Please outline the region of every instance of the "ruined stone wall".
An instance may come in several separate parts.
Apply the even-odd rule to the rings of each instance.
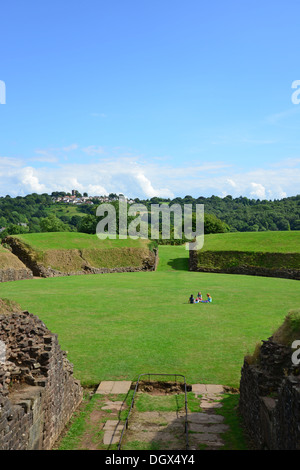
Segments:
[[[255,449],[284,450],[300,450],[300,379],[299,370],[292,363],[291,359],[293,350],[289,347],[276,343],[271,339],[263,342],[258,356],[254,363],[245,358],[241,376],[239,409],[248,435]]]
[[[0,269],[0,282],[4,282],[21,280],[26,279],[33,279],[33,272],[25,267],[20,269],[12,268]]]
[[[27,312],[0,315],[0,338],[2,349],[2,356],[0,355],[0,395],[0,450],[50,450],[82,399],[82,389],[79,382],[74,379],[72,365],[68,360],[65,352],[61,350],[58,341],[57,335],[51,333],[37,317]]]

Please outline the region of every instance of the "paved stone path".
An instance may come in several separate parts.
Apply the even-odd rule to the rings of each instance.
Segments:
[[[156,446],[164,450],[186,450],[185,418],[186,419],[185,411],[175,412],[163,412],[159,411],[143,412],[137,412],[134,407],[130,414],[129,426],[124,436],[127,442],[140,441],[147,448],[152,448]],[[189,450],[195,450],[200,448],[211,449],[220,449],[224,445],[221,434],[228,430],[228,426],[223,423],[224,419],[222,415],[213,412],[222,407],[220,401],[224,392],[223,385],[193,384],[192,391],[199,400],[199,412],[188,413],[187,419],[188,423],[188,434]],[[108,446],[119,442],[123,428],[124,423],[115,419],[106,421],[103,428],[104,433],[103,444]],[[131,386],[131,381],[105,381],[100,383],[96,394],[109,395],[127,394]],[[125,404],[120,401],[111,401],[107,399],[102,409],[120,411]]]

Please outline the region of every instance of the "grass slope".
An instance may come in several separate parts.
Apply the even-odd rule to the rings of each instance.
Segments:
[[[244,355],[252,353],[257,342],[270,336],[283,321],[288,311],[300,305],[299,285],[294,280],[249,276],[188,272],[188,253],[183,246],[176,247],[160,246],[159,251],[160,263],[157,272],[106,274],[30,280],[1,284],[1,295],[17,302],[24,308],[39,316],[51,331],[57,333],[62,348],[68,352],[68,357],[74,365],[74,374],[85,385],[96,385],[102,380],[135,380],[140,373],[176,373],[185,375],[190,383],[202,382],[238,386]],[[210,291],[214,303],[189,305],[187,300],[191,293],[196,294],[200,289],[204,295]]]
[[[265,232],[239,232],[205,235],[204,244],[202,251],[234,251],[280,253],[300,253],[300,231],[267,231]]]
[[[34,249],[40,251],[47,251],[52,249],[56,250],[63,249],[109,249],[127,247],[143,247],[148,244],[148,240],[137,239],[136,241],[129,238],[124,240],[115,239],[109,239],[101,240],[94,234],[88,234],[76,232],[50,232],[48,233],[35,233],[19,235],[15,236]]]

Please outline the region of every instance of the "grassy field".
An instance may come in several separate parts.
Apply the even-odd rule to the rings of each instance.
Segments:
[[[239,386],[240,372],[245,354],[252,353],[257,342],[268,338],[283,321],[289,310],[300,306],[299,284],[294,280],[250,276],[188,272],[188,252],[184,246],[160,246],[159,251],[160,262],[156,272],[121,273],[28,280],[0,284],[0,296],[16,301],[25,309],[40,317],[52,332],[57,333],[62,349],[68,351],[68,357],[74,365],[74,375],[85,385],[96,385],[102,380],[136,380],[140,373],[176,373],[185,375],[188,383],[219,383],[224,385]],[[190,294],[196,294],[200,290],[205,296],[208,291],[213,297],[212,304],[187,304]]]
[[[205,235],[205,239],[203,249],[205,251],[233,251],[258,252],[281,253],[300,253],[300,231],[271,231],[269,232],[239,232],[220,234],[213,234]]]

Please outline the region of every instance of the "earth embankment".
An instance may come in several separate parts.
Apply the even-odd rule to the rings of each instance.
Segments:
[[[16,280],[29,279],[33,277],[32,271],[15,255],[8,250],[1,246],[0,251],[0,282],[14,281]]]
[[[101,241],[96,241],[93,238],[93,243],[86,243],[91,241],[79,235],[77,246],[74,243],[74,235],[70,233],[70,249],[65,248],[66,234],[63,235],[62,244],[62,248],[59,248],[60,242],[60,234],[56,234],[56,247],[49,243],[50,249],[45,248],[47,244],[45,239],[45,247],[43,248],[34,245],[29,238],[25,240],[16,236],[10,236],[5,238],[4,243],[8,245],[13,253],[27,268],[31,270],[34,276],[41,277],[51,277],[71,275],[90,274],[117,272],[147,271],[156,269],[157,261],[157,249],[150,249],[149,244],[140,242],[132,246],[123,245],[119,246],[109,247]],[[48,236],[51,234],[44,234]]]
[[[208,272],[251,275],[284,278],[300,280],[300,253],[276,253],[254,252],[232,251],[199,251],[191,250],[189,254],[189,267],[190,271]]]

